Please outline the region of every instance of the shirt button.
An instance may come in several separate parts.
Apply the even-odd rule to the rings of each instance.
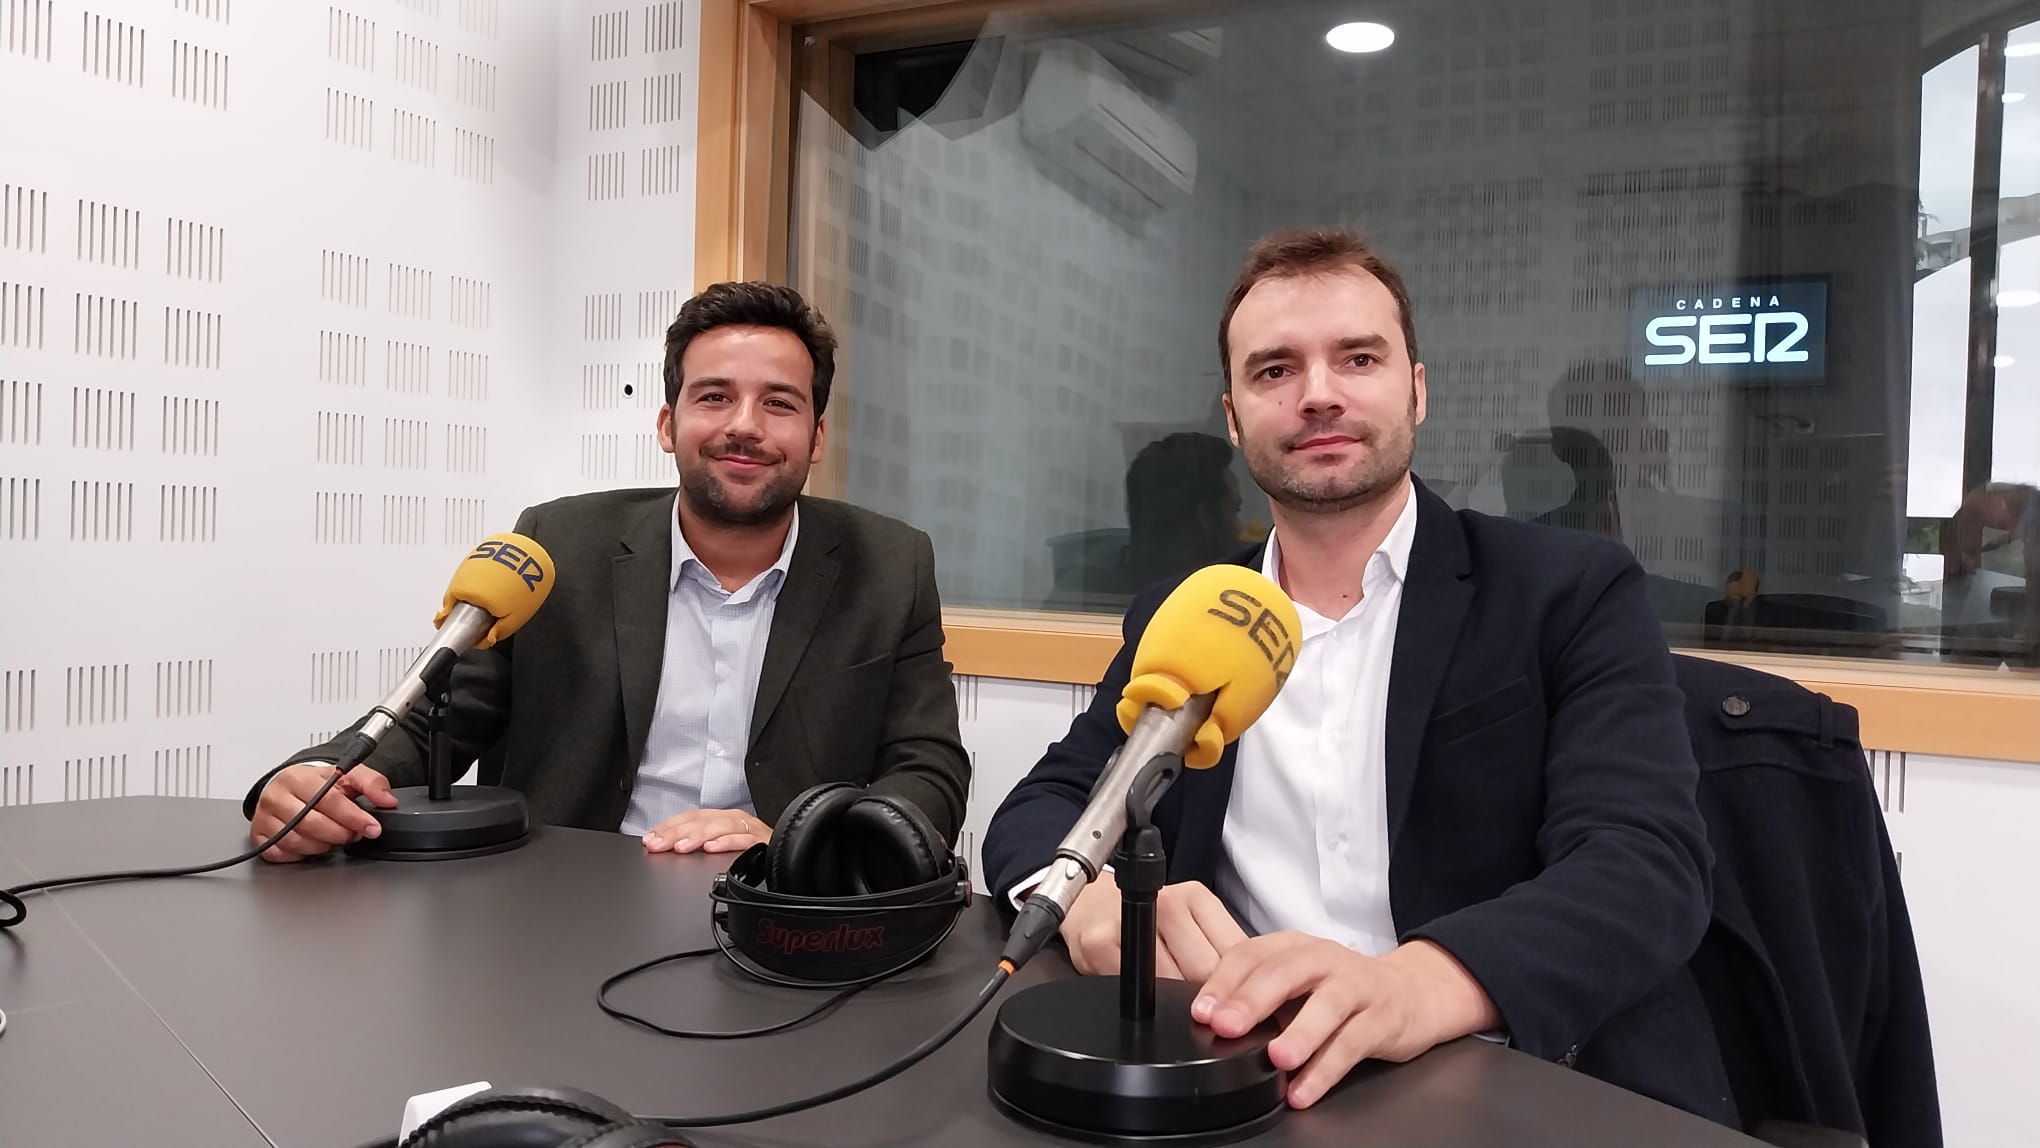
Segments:
[[[719,661],[714,665],[716,675],[720,678],[729,676],[729,667],[727,663]]]
[[[719,758],[724,756],[722,748],[719,743],[712,741],[707,744],[707,750],[711,755]]]

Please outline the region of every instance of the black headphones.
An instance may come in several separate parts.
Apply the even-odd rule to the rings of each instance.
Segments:
[[[967,861],[951,850],[927,816],[908,800],[837,782],[811,787],[789,804],[776,823],[771,842],[749,848],[716,881],[711,892],[714,939],[727,957],[749,974],[772,983],[803,988],[844,988],[881,979],[924,960],[949,935],[971,895]]]
[[[399,1148],[691,1148],[691,1142],[673,1130],[654,1122],[639,1120],[612,1103],[587,1092],[571,1088],[539,1087],[514,1089],[490,1088],[461,1099],[426,1121],[401,1142]]]

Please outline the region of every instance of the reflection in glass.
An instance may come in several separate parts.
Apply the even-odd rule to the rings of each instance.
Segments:
[[[1056,585],[1046,605],[1049,609],[1123,608],[1134,593],[1161,580],[1225,560],[1243,547],[1240,486],[1232,470],[1235,452],[1226,438],[1183,430],[1152,441],[1137,451],[1125,477],[1126,529],[1094,530],[1052,540]]]
[[[1994,414],[1990,482],[1967,497],[1951,523],[1944,611],[1980,619],[1986,627],[2008,619],[2033,643],[2040,646],[2040,597],[2031,584],[2040,567],[2040,394],[2040,21],[2011,30],[2005,41],[1997,231],[1999,266],[1992,360]],[[2020,306],[2009,305],[2019,299],[2032,300]]]
[[[2024,577],[2009,496],[1962,516],[1979,51],[1927,49],[1917,0],[1792,5],[1621,2],[1391,4],[1369,13],[1395,32],[1386,51],[1342,54],[1324,40],[1350,10],[1313,0],[1235,0],[1182,6],[1174,18],[1100,2],[1095,23],[1003,10],[955,44],[844,46],[851,82],[806,83],[796,133],[794,265],[845,336],[845,402],[834,430],[844,497],[911,520],[933,535],[945,598],[953,606],[1117,612],[1141,585],[1224,555],[1266,528],[1265,501],[1226,444],[1214,323],[1247,243],[1268,230],[1317,222],[1357,226],[1399,263],[1410,286],[1431,390],[1416,472],[1453,505],[1621,538],[1638,555],[1675,644],[2031,665],[2040,628],[2022,613]],[[2026,418],[2040,412],[2038,322],[1999,334],[1995,482],[2030,484],[2040,468]],[[2040,135],[2040,99],[2007,104],[2002,262],[2007,276],[2036,270],[2010,206]],[[1979,602],[1948,596],[1943,527],[1980,536],[1978,569],[2007,568]]]
[[[1914,518],[1943,518],[1952,513],[1961,500],[1964,423],[1966,411],[1970,297],[1969,227],[1974,189],[1976,110],[1980,50],[1972,46],[1930,68],[1921,79],[1918,237],[1913,288],[1911,410],[1907,459],[1907,514]]]

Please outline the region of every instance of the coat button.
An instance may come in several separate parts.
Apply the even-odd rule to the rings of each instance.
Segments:
[[[628,776],[618,779],[618,789],[623,792],[630,793],[631,785],[630,778]]]
[[[1732,717],[1740,717],[1745,715],[1751,710],[1751,704],[1746,698],[1739,696],[1730,696],[1722,701],[1721,706],[1723,712]]]

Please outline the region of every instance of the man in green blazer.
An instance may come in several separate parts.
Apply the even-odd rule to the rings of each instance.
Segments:
[[[543,545],[556,562],[556,586],[544,607],[513,638],[457,662],[446,724],[457,762],[482,759],[485,778],[525,793],[534,822],[632,833],[652,851],[739,851],[770,837],[771,826],[797,793],[818,782],[844,780],[913,801],[953,843],[963,821],[969,778],[942,629],[931,542],[924,533],[873,512],[800,494],[822,448],[836,342],[824,318],[790,288],[760,283],[722,283],[687,301],[667,333],[659,444],[676,458],[680,488],[613,491],[570,497],[526,509],[515,528]],[[426,744],[423,717],[415,711],[290,834],[263,856],[293,862],[380,831],[355,798],[393,808],[392,786],[425,784]],[[245,801],[252,841],[267,839],[329,776],[347,734],[302,752],[256,783]]]

